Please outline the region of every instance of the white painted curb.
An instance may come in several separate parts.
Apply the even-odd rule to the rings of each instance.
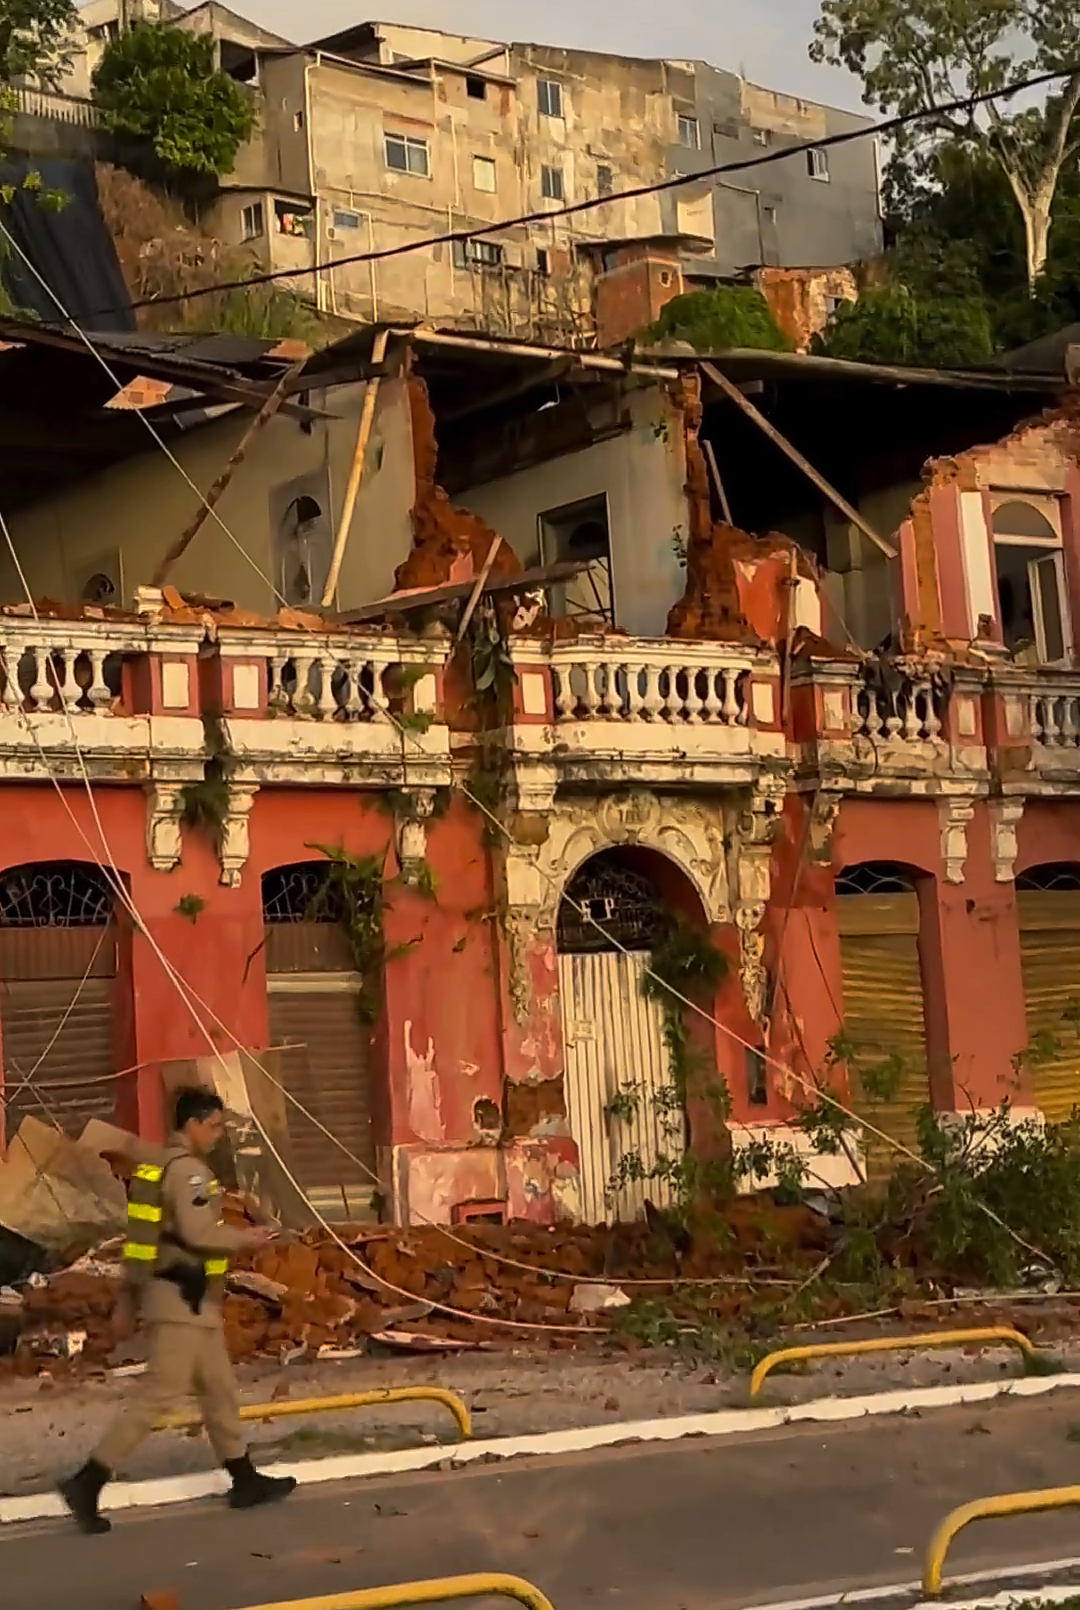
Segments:
[[[946,1582],[947,1601],[917,1599],[922,1584],[912,1581],[791,1601],[773,1601],[747,1608],[750,1610],[836,1610],[851,1605],[875,1603],[908,1596],[915,1599],[909,1610],[1006,1610],[1017,1603],[1058,1603],[1078,1596],[1077,1584],[1039,1585],[1061,1574],[1080,1570],[1080,1557],[1023,1565],[1009,1566],[949,1577]],[[976,1587],[979,1583],[1032,1578],[1033,1583],[1030,1589],[1015,1588],[965,1599],[952,1598],[955,1589]]]
[[[903,1389],[861,1396],[824,1398],[797,1405],[723,1410],[704,1414],[612,1424],[363,1455],[345,1455],[263,1467],[269,1475],[293,1475],[299,1484],[361,1479],[424,1470],[450,1462],[457,1466],[484,1460],[574,1453],[631,1442],[671,1441],[689,1437],[714,1438],[768,1430],[802,1422],[838,1423],[866,1417],[988,1401],[1002,1396],[1033,1397],[1061,1388],[1080,1389],[1080,1374],[1067,1373],[917,1389]],[[185,1502],[225,1492],[229,1484],[221,1470],[136,1482],[111,1484],[103,1493],[102,1508],[107,1510],[152,1507]],[[47,1492],[0,1499],[0,1525],[65,1516],[66,1510],[56,1493]]]

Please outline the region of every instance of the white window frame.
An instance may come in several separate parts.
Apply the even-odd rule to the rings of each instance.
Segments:
[[[565,174],[562,167],[555,164],[541,164],[541,199],[563,204],[566,200]],[[557,194],[550,193],[547,187],[548,175],[553,175],[557,185]]]
[[[539,116],[560,120],[564,118],[563,103],[563,85],[557,80],[542,77],[537,79],[537,103]]]
[[[997,487],[991,494],[990,536],[994,552],[993,582],[996,602],[998,581],[996,551],[999,546],[1031,549],[1032,556],[1027,563],[1028,584],[1031,597],[1036,651],[1040,666],[1071,665],[1074,645],[1064,558],[1060,499],[1054,495]],[[1056,582],[1063,651],[1063,659],[1051,661],[1048,657],[1042,595],[1038,583],[1039,568],[1051,559]],[[1043,517],[1051,529],[1051,535],[1034,537],[995,532],[993,521],[999,508],[1010,504],[1024,504]]]
[[[426,138],[410,135],[394,130],[384,130],[384,162],[388,171],[407,177],[421,177],[431,180],[431,166],[429,142]],[[391,144],[402,149],[405,159],[405,167],[389,162]],[[423,167],[413,166],[412,157],[419,152],[423,153]]]
[[[831,182],[827,152],[817,147],[810,147],[807,151],[807,168],[810,178],[817,182]]]
[[[473,188],[478,192],[484,194],[497,194],[497,164],[494,158],[483,155],[474,155],[472,159],[473,167]],[[477,181],[480,174],[490,177],[490,184],[482,184]]]
[[[243,241],[248,242],[264,238],[266,232],[265,211],[264,203],[260,200],[244,206],[241,210],[241,229]],[[251,223],[258,222],[258,229],[252,229],[249,224],[249,214]]]
[[[686,149],[701,150],[700,122],[695,115],[684,113],[677,113],[677,143]],[[684,138],[684,134],[689,135],[689,138]]]

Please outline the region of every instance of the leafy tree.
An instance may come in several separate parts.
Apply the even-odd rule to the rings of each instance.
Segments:
[[[810,53],[813,60],[844,66],[863,80],[864,99],[886,114],[927,114],[924,120],[899,130],[895,139],[897,153],[911,152],[935,137],[987,158],[999,168],[1017,205],[1023,229],[1026,277],[1031,290],[1045,269],[1055,193],[1062,174],[1080,147],[1076,116],[1080,98],[1080,9],[1075,0],[823,0]],[[941,105],[1014,86],[1041,71],[1063,71],[1064,85],[1039,108],[1011,110],[1009,100],[988,101],[952,113],[934,110]]]
[[[866,289],[856,302],[842,302],[822,335],[814,340],[813,351],[826,356],[874,362],[941,367],[975,366],[988,360],[994,352],[993,330],[987,303],[975,296],[949,298],[917,297],[903,285]]]
[[[94,99],[109,129],[138,145],[150,148],[167,174],[186,179],[224,174],[231,171],[239,147],[250,137],[256,122],[254,102],[232,78],[215,68],[213,39],[167,25],[141,22],[109,43],[93,76]]]
[[[0,0],[0,85],[7,88],[24,78],[36,80],[46,88],[55,89],[63,73],[70,63],[72,45],[78,25],[78,13],[72,0]]]
[[[778,325],[764,296],[753,288],[742,286],[719,286],[714,290],[689,292],[675,297],[664,306],[657,320],[644,331],[639,339],[647,346],[666,340],[684,341],[699,351],[720,350],[735,348],[760,348],[779,351],[792,350],[793,344]]]

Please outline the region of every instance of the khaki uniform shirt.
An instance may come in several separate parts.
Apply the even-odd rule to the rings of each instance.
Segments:
[[[162,1181],[162,1243],[158,1259],[163,1268],[186,1257],[165,1238],[173,1236],[201,1258],[234,1255],[246,1246],[246,1233],[222,1222],[222,1194],[209,1164],[193,1153],[169,1162]],[[140,1289],[141,1313],[145,1324],[180,1324],[212,1328],[222,1325],[224,1282],[211,1279],[198,1314],[193,1313],[176,1286],[169,1281],[151,1277]],[[182,1136],[170,1136],[169,1147],[187,1149]]]

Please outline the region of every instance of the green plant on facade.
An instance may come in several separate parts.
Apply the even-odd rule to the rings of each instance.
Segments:
[[[204,834],[216,852],[220,851],[226,822],[229,814],[231,797],[230,781],[236,764],[223,718],[218,712],[203,715],[204,748],[207,753],[202,779],[185,784],[180,792],[181,820],[186,826]]]
[[[387,959],[384,929],[385,897],[385,855],[355,856],[343,848],[313,843],[306,846],[327,858],[326,876],[304,914],[310,921],[338,921],[346,938],[356,971],[361,981],[358,1002],[361,1019],[371,1025],[378,1019],[381,1001],[381,981]]]
[[[512,717],[514,692],[517,676],[507,635],[496,606],[484,599],[470,623],[467,639],[471,663],[471,677],[476,707],[486,726],[504,726]]]
[[[251,137],[256,125],[255,99],[229,75],[216,68],[214,39],[165,24],[139,22],[109,42],[93,75],[93,97],[106,127],[122,139],[150,150],[167,176],[181,180],[215,178],[231,172],[239,148]]]
[[[190,893],[181,897],[174,909],[177,914],[182,916],[194,923],[205,908],[207,902],[196,894]]]

